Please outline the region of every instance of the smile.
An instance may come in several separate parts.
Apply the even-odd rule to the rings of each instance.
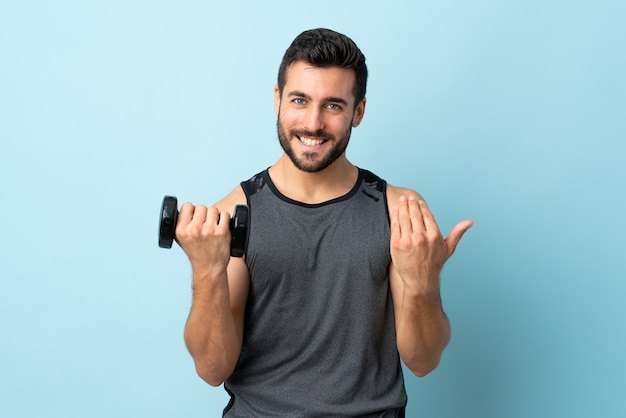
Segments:
[[[323,144],[327,140],[318,138],[302,137],[298,136],[299,140],[305,145],[310,146],[318,146]]]

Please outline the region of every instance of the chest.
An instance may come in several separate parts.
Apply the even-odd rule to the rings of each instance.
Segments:
[[[382,202],[344,202],[315,208],[284,204],[275,205],[271,209],[252,205],[247,260],[251,275],[251,283],[253,287],[260,285],[278,290],[286,286],[302,289],[312,285],[325,287],[334,286],[337,280],[360,280],[381,281],[386,280],[389,261],[389,225],[385,210],[381,206]]]

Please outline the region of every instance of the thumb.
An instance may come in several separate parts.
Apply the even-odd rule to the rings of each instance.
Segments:
[[[457,246],[462,237],[468,229],[469,230],[473,225],[473,221],[469,220],[465,220],[455,225],[449,234],[444,240],[448,249],[448,259],[454,253]]]

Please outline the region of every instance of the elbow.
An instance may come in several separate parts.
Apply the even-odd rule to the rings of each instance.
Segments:
[[[216,387],[220,386],[228,377],[215,371],[201,365],[197,363],[195,368],[197,373],[199,377],[211,386]]]
[[[414,375],[418,377],[424,377],[429,374],[437,368],[439,364],[439,360],[435,360],[437,361],[425,362],[420,364],[412,367],[408,366]]]
[[[211,386],[214,387],[219,387],[224,381],[224,380],[217,378],[218,379],[215,378],[200,376],[203,380]]]
[[[405,364],[414,375],[418,377],[424,377],[429,374],[437,368],[440,364],[441,356],[440,355],[436,356],[433,356],[429,358],[414,358],[410,360],[405,359]]]

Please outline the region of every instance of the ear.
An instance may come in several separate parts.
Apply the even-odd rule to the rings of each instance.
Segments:
[[[365,112],[366,102],[366,98],[363,98],[361,102],[359,103],[355,109],[353,119],[352,126],[357,128],[360,124],[363,118]]]
[[[280,103],[281,99],[278,84],[276,84],[274,88],[274,107],[276,115],[278,115],[280,110]]]

